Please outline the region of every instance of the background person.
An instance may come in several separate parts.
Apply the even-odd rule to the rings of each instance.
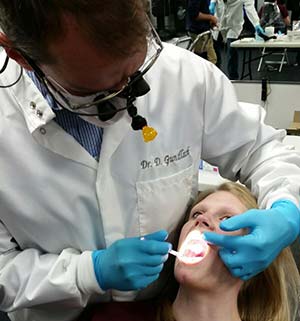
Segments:
[[[239,79],[238,66],[239,68],[239,60],[238,49],[234,48],[230,46],[232,42],[237,40],[241,34],[244,22],[244,11],[255,29],[256,32],[264,32],[260,25],[259,18],[255,6],[254,0],[229,0],[224,2],[224,12],[222,18],[220,22],[220,27],[224,41],[227,42],[227,67],[228,75],[229,79],[234,80]]]
[[[300,1],[298,0],[287,0],[286,3],[287,10],[291,11],[291,22],[292,30],[294,27],[294,22],[296,25],[298,20],[299,22],[300,18]],[[295,61],[293,64],[293,66],[300,66],[300,52],[298,49],[296,54]]]
[[[209,0],[188,0],[187,5],[187,13],[186,17],[187,23],[186,27],[189,35],[193,41],[196,39],[199,34],[209,31],[213,27],[217,25],[217,18],[213,15],[210,14],[209,7]],[[218,63],[216,53],[214,49],[213,40],[211,33],[209,33],[202,38],[198,41],[194,53],[201,55],[206,54],[208,60],[214,64]]]
[[[269,1],[265,1],[261,8],[260,9],[258,14],[260,18],[260,22],[261,26],[265,29],[266,27],[270,26],[274,27],[274,32],[276,33],[280,32],[282,33],[286,33],[287,31],[287,27],[290,26],[290,20],[288,12],[285,5],[280,3],[277,3],[279,2],[275,0],[271,0]]]
[[[214,27],[212,32],[214,48],[217,56],[217,61],[216,66],[222,70],[222,52],[224,48],[224,43],[221,32],[220,33],[219,27],[219,23],[218,23],[216,27]],[[210,13],[216,17],[219,22],[222,19],[222,17],[224,10],[224,4],[223,0],[217,0],[219,1],[212,0],[209,7]]]
[[[291,11],[291,22],[296,21],[300,19],[300,5],[299,0],[287,0],[286,3],[286,5],[287,9]]]
[[[174,300],[174,288],[170,294],[173,298],[162,306],[159,317],[159,321],[209,321],[283,321],[296,320],[299,306],[299,274],[294,260],[289,248],[284,249],[268,268],[246,282],[232,276],[218,255],[218,247],[209,245],[205,255],[198,263],[190,264],[177,258],[175,263],[174,272],[179,287]],[[221,234],[227,233],[219,229],[220,222],[228,219],[233,216],[240,215],[247,209],[257,208],[257,202],[248,189],[237,183],[225,183],[213,190],[208,190],[200,193],[190,212],[188,220],[181,230],[179,245],[180,252],[190,254],[198,249],[192,245],[200,241],[190,236],[195,232],[214,231]],[[228,233],[234,235],[246,235],[249,231],[243,230]],[[198,248],[201,248],[201,241]]]
[[[143,1],[137,0],[102,0],[97,1],[75,0],[38,0],[32,1],[0,0],[0,42],[5,50],[0,58],[5,67],[6,53],[10,59],[0,78],[0,107],[0,182],[0,282],[2,298],[0,306],[15,321],[75,321],[85,307],[97,302],[144,300],[156,297],[165,283],[165,265],[173,232],[192,197],[197,193],[200,158],[218,166],[222,176],[246,183],[257,196],[261,210],[252,211],[222,222],[221,229],[232,230],[251,227],[249,238],[206,234],[207,239],[222,247],[221,258],[233,275],[242,279],[249,279],[270,264],[282,249],[294,241],[299,234],[299,223],[300,156],[282,143],[285,133],[264,124],[264,113],[260,107],[238,103],[231,83],[218,68],[188,51],[169,44],[162,44],[147,18]],[[152,125],[158,132],[156,139]]]

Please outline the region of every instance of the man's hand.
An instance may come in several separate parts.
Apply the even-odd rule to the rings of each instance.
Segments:
[[[290,201],[286,200],[282,200],[274,203],[271,209],[263,210],[252,209],[242,214],[221,222],[220,228],[225,231],[233,231],[245,228],[249,230],[248,234],[241,236],[230,236],[207,232],[204,233],[205,239],[209,242],[214,244],[220,247],[219,255],[232,274],[234,276],[246,280],[257,274],[269,266],[270,263],[275,259],[282,249],[288,246],[296,239],[299,234],[300,226],[300,212],[298,207]]]
[[[218,20],[215,16],[211,15],[210,19],[210,23],[211,27],[213,27],[217,25],[218,21]]]
[[[262,28],[259,24],[255,26],[255,31],[258,36],[262,35],[266,35],[263,28]]]
[[[134,290],[144,288],[157,279],[163,267],[164,262],[168,259],[168,253],[171,248],[171,244],[165,241],[168,235],[166,231],[162,230],[152,234],[146,235],[142,238],[129,238],[116,241],[107,250],[100,250],[92,252],[92,256],[96,277],[100,287],[104,290],[113,289],[124,291]]]

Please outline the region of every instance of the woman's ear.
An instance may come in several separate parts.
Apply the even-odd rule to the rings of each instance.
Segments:
[[[13,47],[11,42],[4,33],[0,32],[0,45],[3,47],[7,54],[9,58],[10,58],[16,61],[19,65],[28,70],[32,70],[31,66],[27,63],[26,59],[15,49]]]

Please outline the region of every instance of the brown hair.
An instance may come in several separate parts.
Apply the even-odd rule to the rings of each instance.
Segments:
[[[36,0],[0,0],[0,25],[2,30],[13,44],[13,46],[35,61],[44,63],[53,61],[53,57],[50,56],[48,49],[49,43],[59,39],[63,39],[64,33],[64,28],[63,19],[64,15],[70,15],[74,17],[81,31],[95,47],[106,51],[110,54],[118,57],[127,55],[140,44],[144,43],[148,30],[148,24],[146,23],[145,0]]]
[[[292,254],[290,248],[285,248],[278,256],[269,267],[243,284],[238,296],[238,307],[241,319],[244,321],[286,321],[295,320],[299,304],[299,273]],[[197,198],[188,211],[185,219],[188,219],[191,208],[213,193],[219,191],[227,191],[236,196],[248,209],[257,208],[257,202],[255,198],[246,187],[237,183],[229,182],[221,185],[214,189],[207,190],[199,194]],[[163,321],[174,321],[172,313],[171,303],[175,298],[173,293],[169,295],[169,300],[162,309],[160,308],[158,315],[158,320]]]

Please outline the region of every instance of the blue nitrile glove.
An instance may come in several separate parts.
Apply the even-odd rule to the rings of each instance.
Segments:
[[[104,290],[113,289],[124,291],[134,290],[144,288],[158,278],[164,263],[168,257],[168,252],[171,248],[171,244],[165,241],[168,235],[167,231],[161,230],[149,235],[145,235],[142,240],[138,237],[123,239],[116,241],[108,248],[104,250],[97,250],[92,252],[92,256],[96,277],[100,287]]]
[[[207,232],[204,233],[205,239],[210,242],[220,247],[219,254],[224,263],[233,275],[242,279],[246,280],[257,274],[269,266],[270,263],[275,259],[282,249],[291,244],[298,237],[300,226],[300,212],[298,207],[292,202],[288,200],[281,200],[274,203],[271,209],[265,210],[251,209],[240,215],[232,217],[227,220],[220,223],[220,228],[225,231],[233,231],[244,228],[248,228],[249,233],[242,236],[231,236]]]
[[[261,34],[265,35],[264,29],[259,25],[259,24],[255,26],[255,30],[256,34],[260,35]]]
[[[209,5],[209,11],[211,15],[214,15],[215,14],[216,2],[212,2],[212,0]]]

